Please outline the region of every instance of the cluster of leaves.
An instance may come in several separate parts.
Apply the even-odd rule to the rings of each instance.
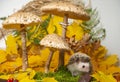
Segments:
[[[35,80],[33,80],[34,74],[35,76],[35,71],[29,68],[24,72],[21,70],[13,72],[15,73],[7,74],[2,74],[0,77],[0,78],[4,79],[8,80],[7,79],[11,78],[19,80],[19,82],[35,82]]]
[[[87,11],[89,14],[91,18],[89,21],[86,21],[80,24],[81,27],[87,32],[91,35],[91,41],[93,42],[97,40],[101,40],[105,38],[106,34],[106,32],[104,28],[102,28],[102,23],[101,25],[100,20],[97,9],[88,9]]]

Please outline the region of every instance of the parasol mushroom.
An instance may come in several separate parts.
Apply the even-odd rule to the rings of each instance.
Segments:
[[[45,67],[45,73],[48,73],[49,71],[50,63],[52,59],[53,54],[55,49],[67,50],[71,50],[70,49],[68,45],[64,39],[58,35],[56,34],[48,34],[50,35],[46,35],[40,42],[40,45],[42,45],[46,47],[49,47],[50,51],[50,54],[47,60]]]
[[[83,7],[79,6],[76,5],[66,1],[56,1],[58,2],[53,2],[48,4],[41,7],[41,11],[43,11],[43,12],[52,14],[57,15],[63,17],[64,17],[62,25],[63,29],[62,27],[62,36],[64,40],[66,36],[66,28],[68,25],[68,18],[76,19],[80,19],[81,20],[86,21],[90,19],[90,17],[85,11]],[[64,64],[64,51],[60,51],[60,55],[59,58],[60,58],[59,62],[59,66],[65,65]]]
[[[19,10],[17,11],[20,12],[29,12],[34,14],[40,16],[44,15],[46,13],[44,13],[40,10],[41,6],[42,6],[53,1],[57,1],[55,0],[33,0],[31,1],[24,6]]]
[[[22,68],[24,72],[28,66],[28,60],[26,48],[26,29],[25,31],[26,27],[34,25],[40,23],[41,21],[40,17],[33,14],[31,13],[19,12],[17,13],[16,13],[10,16],[4,21],[3,21],[2,25],[3,23],[3,28],[10,29],[16,29],[20,31],[21,33],[22,47]]]

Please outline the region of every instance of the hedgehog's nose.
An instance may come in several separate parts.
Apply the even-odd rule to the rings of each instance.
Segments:
[[[84,64],[82,67],[83,68],[85,68]]]

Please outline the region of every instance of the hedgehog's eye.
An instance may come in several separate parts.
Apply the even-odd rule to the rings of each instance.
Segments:
[[[85,68],[84,64],[82,67],[83,68]]]

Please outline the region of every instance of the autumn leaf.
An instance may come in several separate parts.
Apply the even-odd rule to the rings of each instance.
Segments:
[[[49,25],[47,29],[49,34],[54,33],[54,32],[58,34],[58,35],[62,35],[62,26],[60,24],[63,20],[63,18],[58,16],[53,16],[50,21]],[[57,20],[57,21],[56,22],[56,20]]]
[[[67,37],[71,37],[75,35],[75,39],[78,40],[82,39],[83,33],[84,35],[84,30],[79,26],[80,25],[75,22],[74,22],[69,26],[67,28]]]
[[[28,57],[29,66],[31,67],[35,67],[41,65],[39,64],[44,64],[39,60],[43,59],[38,55],[32,55]]]
[[[110,66],[112,67],[108,67],[110,68],[105,71],[109,74],[119,73],[120,71],[120,67],[116,66]]]
[[[117,55],[109,55],[105,60],[100,63],[100,64],[107,65],[107,66],[114,65],[118,62],[118,58]]]
[[[94,77],[97,81],[98,82],[118,82],[116,80],[111,74],[107,75],[102,72],[100,72],[100,71],[96,73],[91,76]]]
[[[27,79],[29,78],[25,78],[19,81],[20,82],[37,82],[35,80]]]
[[[18,45],[17,47],[16,39],[13,37],[15,36],[9,35],[8,34],[6,42],[7,46],[6,50],[9,55],[16,54],[18,54],[18,49],[17,51]]]
[[[31,69],[32,68],[27,68],[27,69],[24,73],[22,70],[18,70],[20,71],[16,73],[15,72],[14,77],[16,77],[16,79],[21,80],[28,78],[29,79],[33,79],[33,78],[35,74],[35,70]]]
[[[4,63],[7,59],[6,58],[7,54],[4,50],[0,50],[0,64]]]
[[[0,78],[3,79],[10,79],[8,78],[12,75],[7,75],[3,74],[5,75],[0,75]]]
[[[47,77],[43,79],[42,82],[59,82],[53,78],[52,78]]]
[[[100,46],[97,50],[93,51],[93,55],[92,53],[93,57],[96,57],[98,59],[104,58],[107,52],[107,51],[106,47],[102,46]]]

